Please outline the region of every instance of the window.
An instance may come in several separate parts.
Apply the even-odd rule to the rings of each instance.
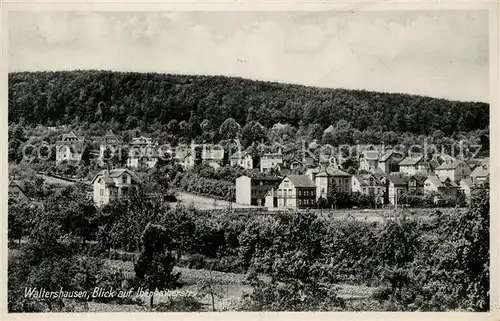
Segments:
[[[127,184],[127,175],[123,175],[122,178],[122,184]]]
[[[100,189],[100,196],[104,196],[104,189]]]

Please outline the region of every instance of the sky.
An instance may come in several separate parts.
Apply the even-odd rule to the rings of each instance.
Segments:
[[[489,101],[488,11],[352,11],[287,12],[251,11],[246,12],[214,11],[140,12],[9,12],[9,71],[100,69],[109,70],[234,76],[253,79],[334,88],[359,89],[416,94],[462,101]]]

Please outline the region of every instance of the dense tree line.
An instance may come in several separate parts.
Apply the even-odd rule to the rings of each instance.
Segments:
[[[215,214],[199,212],[193,208],[163,206],[155,200],[141,199],[140,190],[132,203],[115,203],[98,210],[84,197],[82,187],[77,185],[52,192],[42,208],[14,202],[9,205],[9,240],[14,241],[22,237],[30,241],[21,245],[22,258],[9,265],[9,291],[16,295],[16,283],[52,287],[61,284],[71,289],[82,286],[81,275],[70,274],[71,280],[65,279],[61,271],[82,262],[78,261],[77,253],[104,258],[110,248],[141,252],[142,260],[136,267],[138,282],[155,285],[158,278],[173,287],[176,279],[171,273],[173,266],[182,253],[201,262],[198,266],[229,272],[248,272],[249,284],[255,289],[250,295],[244,297],[240,308],[246,310],[334,309],[439,311],[447,309],[485,311],[489,305],[489,186],[475,190],[469,207],[444,213],[437,211],[428,218],[421,218],[418,213],[389,218],[381,222],[334,219],[311,212],[258,216],[224,213]],[[336,297],[335,284],[340,282],[378,286],[370,306],[351,306]],[[11,303],[18,310],[29,309],[29,303],[15,300]],[[70,270],[89,275],[100,266],[89,265],[90,271]],[[148,269],[144,262],[157,262],[159,270]],[[94,241],[93,250],[89,250],[87,241]],[[117,275],[105,275],[118,283]],[[94,285],[96,281],[90,278],[86,286]],[[61,259],[62,264],[55,264],[57,258]],[[267,275],[267,281],[258,276]]]
[[[196,76],[144,73],[127,73],[103,71],[73,71],[69,72],[18,72],[9,74],[9,122],[18,122],[22,119],[28,123],[49,125],[106,122],[116,123],[122,129],[132,129],[139,127],[144,130],[159,125],[167,129],[167,125],[175,118],[177,125],[171,124],[170,129],[176,127],[194,137],[200,136],[210,128],[219,128],[229,117],[242,126],[244,131],[258,138],[262,136],[254,121],[268,128],[279,122],[293,126],[317,124],[323,129],[343,119],[359,130],[371,129],[375,131],[430,135],[436,130],[441,130],[447,135],[462,131],[467,132],[485,128],[489,122],[489,105],[485,103],[452,101],[405,94],[390,94],[359,90],[327,89],[218,76]],[[234,123],[226,125],[231,131],[219,132],[219,137],[240,130]]]

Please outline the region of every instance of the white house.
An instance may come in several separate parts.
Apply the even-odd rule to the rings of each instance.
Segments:
[[[263,172],[267,172],[273,169],[277,168],[283,164],[283,158],[280,150],[276,153],[266,153],[261,156],[260,161],[260,171]]]
[[[156,164],[158,160],[159,154],[158,145],[153,143],[151,138],[147,138],[143,136],[132,139],[129,148],[129,154],[127,160],[127,166],[134,168],[142,168],[146,167],[153,168]]]
[[[468,177],[471,173],[471,170],[468,164],[463,161],[459,160],[455,160],[448,162],[444,162],[438,167],[434,170],[436,175],[441,178],[446,178],[446,177],[450,178],[453,182],[458,182],[464,178]]]
[[[433,193],[437,195],[435,201],[443,200],[450,201],[455,201],[458,195],[459,187],[454,181],[447,177],[439,177],[436,175],[432,175],[427,177],[427,178],[424,182],[424,193],[428,194]]]
[[[140,180],[135,173],[127,169],[115,169],[111,170],[103,170],[96,175],[91,182],[93,186],[93,197],[94,201],[98,207],[104,206],[112,201],[120,199],[128,199],[131,188],[132,188],[140,184]]]
[[[232,154],[230,158],[230,165],[233,166],[239,166],[245,169],[253,169],[253,158],[248,152],[242,151]]]
[[[57,164],[63,161],[74,161],[78,162],[82,160],[82,157],[86,146],[85,145],[84,138],[76,135],[72,130],[70,133],[63,135],[61,140],[56,142],[56,164]]]
[[[236,203],[246,205],[266,206],[275,207],[271,204],[266,204],[266,194],[271,190],[276,188],[281,180],[280,178],[274,176],[262,175],[256,175],[250,176],[242,175],[236,179]]]
[[[191,149],[185,148],[177,147],[175,155],[175,159],[178,165],[179,163],[184,170],[188,170],[194,168],[195,164],[195,162],[194,151],[190,150]]]
[[[399,163],[399,171],[404,175],[423,175],[425,176],[429,174],[430,170],[430,164],[424,160],[424,156],[418,155],[420,156],[408,156]]]
[[[277,187],[277,208],[290,208],[295,209],[316,207],[316,185],[305,175],[286,175]]]
[[[119,155],[121,152],[122,145],[122,141],[110,130],[101,140],[100,147],[99,161],[100,161],[102,166],[102,164],[106,157],[111,157],[115,155]],[[108,155],[106,151],[110,152],[109,153]]]

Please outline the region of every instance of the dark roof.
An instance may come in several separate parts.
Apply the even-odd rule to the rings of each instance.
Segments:
[[[452,187],[457,187],[458,185],[454,182],[449,179],[450,178],[444,177],[441,178],[435,175],[431,175],[426,178],[426,180],[428,180],[432,183],[437,187],[445,187],[443,186]]]
[[[295,187],[316,187],[316,186],[311,180],[308,176],[304,175],[288,175],[283,179],[287,178],[292,182]]]
[[[235,153],[231,155],[230,159],[241,159],[245,157],[247,155],[249,155],[249,153],[245,151],[238,151],[240,152],[235,152]]]
[[[387,161],[387,160],[390,156],[394,154],[394,151],[392,150],[387,150],[385,153],[380,156],[379,161],[383,162]]]
[[[407,183],[406,177],[405,177],[398,175],[388,175],[387,178],[390,181],[396,186],[405,186]]]
[[[422,156],[418,156],[414,157],[407,156],[406,158],[401,161],[398,165],[401,166],[410,166],[415,165],[421,161],[423,160],[423,158]]]
[[[439,167],[436,168],[436,170],[443,170],[454,169],[459,166],[462,162],[463,161],[457,160],[452,160],[454,161],[446,162],[442,163]]]
[[[426,176],[414,175],[407,177],[407,181],[412,180],[410,179],[415,179],[416,183],[417,181],[417,186],[423,186],[425,181],[427,178]]]
[[[357,179],[359,182],[361,186],[366,186],[368,185],[365,180],[363,176],[364,175],[353,175],[353,177]]]
[[[95,180],[99,177],[103,178],[106,184],[114,184],[114,180],[111,178],[116,178],[121,176],[124,172],[125,173],[129,174],[134,181],[139,182],[140,182],[140,180],[136,174],[130,170],[128,169],[113,169],[111,170],[104,170],[100,172],[95,176],[91,182],[93,184]]]

